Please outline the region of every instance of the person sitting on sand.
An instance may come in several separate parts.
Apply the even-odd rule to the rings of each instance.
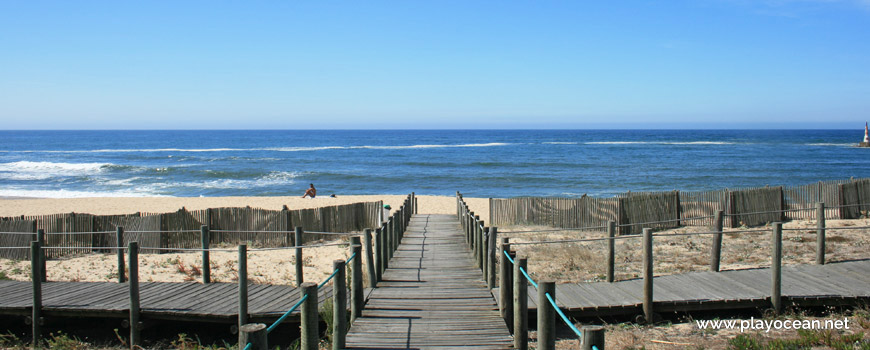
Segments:
[[[306,190],[306,191],[302,197],[303,198],[307,197],[305,196],[310,196],[311,198],[315,198],[316,196],[316,190],[313,184],[310,184],[310,188]]]

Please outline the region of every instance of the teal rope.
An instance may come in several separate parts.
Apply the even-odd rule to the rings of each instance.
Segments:
[[[582,333],[574,326],[572,322],[570,322],[566,316],[562,311],[557,305],[555,301],[550,294],[551,293],[546,293],[545,295],[553,307],[563,320],[575,333],[578,337],[582,338]]]
[[[337,269],[333,271],[333,272],[329,277],[320,284],[318,286],[318,290],[321,288],[326,284],[337,274],[339,270]],[[354,253],[350,258],[345,261],[346,264],[350,262],[356,255],[356,253]]]
[[[538,289],[538,285],[523,268],[520,268],[521,273],[525,276],[530,283],[536,288],[534,289]],[[503,250],[504,255],[506,256],[511,263],[514,263],[514,260],[510,258],[507,251]]]
[[[601,349],[597,348],[597,346],[593,345],[592,348],[594,350],[599,350]]]
[[[251,350],[252,346],[252,343],[249,342],[245,347],[244,350]]]
[[[284,314],[275,322],[267,328],[267,333],[270,333],[294,311],[310,296],[306,294],[289,310]]]

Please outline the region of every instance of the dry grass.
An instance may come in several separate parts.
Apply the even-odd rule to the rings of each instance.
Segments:
[[[537,278],[565,283],[591,282],[605,280],[607,245],[606,241],[589,242],[525,245],[514,245],[513,249],[528,257],[529,271]],[[663,236],[654,238],[654,275],[665,275],[699,271],[708,271],[710,267],[712,234],[682,236]],[[727,229],[723,240],[720,266],[721,270],[769,267],[772,247],[771,228],[767,226],[747,229]],[[870,257],[870,229],[838,230],[832,228],[870,226],[870,219],[854,220],[828,220],[826,238],[826,260],[830,262],[866,258]],[[815,262],[816,232],[814,221],[794,221],[783,224],[783,264],[809,264]],[[620,280],[639,277],[642,266],[642,240],[638,237],[615,240],[615,279]],[[516,226],[512,227],[500,227],[499,233],[503,237],[509,237],[512,243],[593,238],[605,237],[605,232],[583,231],[570,231],[512,234],[511,231],[547,230],[553,228],[541,227]],[[677,233],[708,232],[710,228],[691,226],[657,232],[662,234]],[[769,230],[765,232],[753,232],[737,233],[746,230]]]

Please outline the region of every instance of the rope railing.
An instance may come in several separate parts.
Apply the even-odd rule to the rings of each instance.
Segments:
[[[301,249],[335,246],[343,246],[350,245],[350,242],[338,242],[336,243],[330,243],[310,245],[263,248],[258,248],[248,249],[248,252],[255,252],[280,250]],[[225,248],[211,248],[207,249],[197,248],[166,248],[156,247],[140,246],[139,250],[175,251],[204,252],[202,251],[215,252],[235,252],[237,249]],[[93,246],[42,246],[41,249],[89,249],[112,250],[127,249],[127,247],[105,247],[101,246],[97,247]],[[31,249],[28,245],[27,247],[0,247],[0,249]]]
[[[564,322],[578,337],[582,339],[582,334],[568,318],[557,304],[553,297],[549,293],[545,293],[546,297],[554,309]]]

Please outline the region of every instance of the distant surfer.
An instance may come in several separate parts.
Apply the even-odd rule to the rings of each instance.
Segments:
[[[315,198],[316,196],[316,190],[313,184],[310,184],[310,188],[306,190],[306,191],[302,197],[303,198],[307,197],[305,196],[310,196],[310,198]]]

